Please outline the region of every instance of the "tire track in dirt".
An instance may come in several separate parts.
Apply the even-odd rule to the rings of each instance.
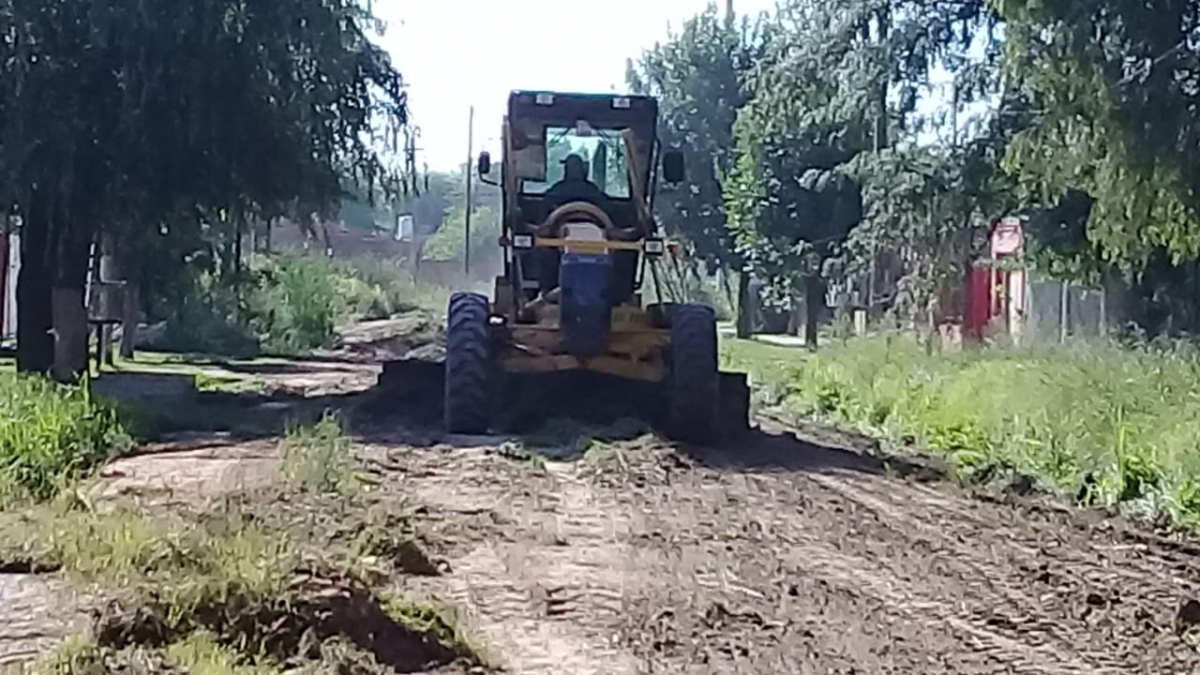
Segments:
[[[700,529],[700,545],[689,547],[661,570],[660,578],[680,580],[673,585],[686,587],[686,577],[717,576],[724,580],[691,600],[689,609],[676,613],[690,631],[691,652],[684,659],[695,672],[767,672],[784,665],[794,672],[837,672],[838,668],[873,672],[907,663],[930,672],[988,672],[1069,674],[1098,672],[1091,665],[1035,647],[1013,642],[954,616],[954,609],[914,590],[909,582],[871,560],[851,554],[844,533],[804,517],[813,504],[803,509],[754,509],[754,504],[766,491],[773,500],[798,488],[811,496],[813,486],[794,483],[764,486],[758,481],[716,476],[699,479],[703,482],[729,483],[728,492],[687,481],[676,485],[680,499],[690,507],[673,511],[682,520],[692,520]],[[712,615],[727,613],[733,609],[750,624],[737,631],[714,623]],[[767,639],[751,627],[771,625],[785,629]],[[941,659],[946,669],[932,668],[929,659]],[[653,595],[670,598],[671,590],[662,587]],[[647,661],[673,655],[646,653]],[[767,516],[768,520],[740,508],[746,506]],[[660,521],[665,529],[685,525]],[[705,514],[705,498],[716,507]],[[708,496],[689,499],[682,494]],[[715,533],[710,528],[724,519]]]
[[[658,672],[770,672],[784,664],[792,672],[1043,673],[1047,674],[1200,672],[1200,657],[1170,630],[1175,603],[1195,587],[1195,574],[1187,583],[1175,583],[1159,558],[1127,554],[1132,548],[1101,540],[1103,534],[1058,522],[1024,521],[1017,510],[964,500],[876,475],[848,471],[745,473],[699,467],[690,471],[658,472],[643,491],[630,490],[631,507],[651,514],[648,531],[634,534],[662,551],[654,579],[720,576],[737,581],[698,590],[671,613],[654,609],[656,602],[687,582],[662,583],[656,591],[643,591],[639,620],[627,629],[626,638],[647,662],[658,661]],[[736,606],[734,613],[755,629],[716,623],[711,617]]]
[[[581,675],[620,675],[639,672],[633,657],[615,641],[623,613],[627,580],[637,560],[628,544],[629,517],[613,500],[605,500],[570,464],[546,463],[544,474],[474,450],[458,450],[432,464],[413,456],[420,477],[403,482],[403,489],[434,510],[466,512],[491,509],[505,525],[505,537],[476,539],[467,552],[450,558],[451,573],[434,584],[442,598],[463,607],[486,644],[490,655],[514,673],[534,675],[541,673],[577,673]]]
[[[988,623],[1000,635],[1047,642],[1063,652],[1086,651],[1113,668],[1151,667],[1155,659],[1164,658],[1194,667],[1200,664],[1197,655],[1167,630],[1181,600],[1197,597],[1200,587],[1194,565],[1191,580],[1165,573],[1164,564],[1178,568],[1178,562],[1156,555],[1146,556],[1117,540],[1114,531],[1082,529],[1065,515],[1048,520],[1026,513],[964,500],[954,501],[925,488],[874,479],[848,480],[844,477],[814,476],[811,480],[873,511],[885,529],[899,539],[928,541],[954,561],[962,587],[968,591],[967,620]],[[963,524],[990,510],[995,518],[983,531]],[[1151,628],[1130,633],[1129,625]]]
[[[56,603],[62,590],[59,585],[49,578],[28,574],[0,574],[0,667],[14,667],[28,662],[54,648],[77,627],[72,622],[62,620],[63,615]]]

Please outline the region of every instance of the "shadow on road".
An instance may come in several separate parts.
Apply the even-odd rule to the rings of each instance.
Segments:
[[[580,460],[594,443],[619,443],[648,438],[656,447],[667,445],[692,465],[727,471],[754,472],[799,472],[848,471],[932,481],[944,479],[947,469],[936,460],[886,455],[872,439],[822,428],[797,429],[784,423],[764,419],[756,429],[711,447],[672,444],[652,437],[652,427],[632,414],[654,402],[647,398],[625,400],[626,406],[579,405],[579,401],[613,401],[600,391],[570,392],[558,390],[541,416],[530,412],[538,406],[521,406],[522,415],[509,417],[509,425],[492,436],[452,436],[443,432],[440,381],[418,378],[415,386],[404,388],[374,386],[362,391],[314,396],[285,392],[201,392],[191,404],[143,411],[146,424],[139,435],[152,442],[206,434],[218,434],[227,439],[252,440],[281,436],[294,426],[313,424],[326,414],[337,414],[346,432],[363,442],[419,448],[499,446],[510,440],[520,444],[526,452],[562,461]]]
[[[297,359],[285,362],[227,362],[215,364],[224,370],[245,375],[297,375],[328,374],[332,371],[345,370],[338,365],[346,365],[347,369],[360,365],[352,360],[340,357],[332,358],[313,359],[302,361]]]
[[[253,440],[281,436],[294,426],[315,424],[327,412],[338,414],[354,411],[364,394],[359,392],[318,396],[307,396],[285,392],[265,393],[251,392],[200,392],[188,402],[156,407],[129,405],[133,412],[134,433],[144,441],[164,441],[186,436],[219,434],[235,440]]]
[[[920,481],[936,481],[944,479],[948,473],[945,466],[932,458],[904,457],[883,453],[872,439],[823,429],[795,430],[771,421],[762,421],[760,427],[752,430],[737,440],[732,440],[715,447],[684,445],[678,446],[678,452],[698,465],[723,470],[768,472],[773,471],[849,471],[881,475],[888,474]]]

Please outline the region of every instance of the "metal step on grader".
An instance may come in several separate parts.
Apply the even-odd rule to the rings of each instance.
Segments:
[[[664,181],[675,184],[685,179],[682,153],[662,149],[656,137],[658,106],[654,97],[515,91],[510,94],[502,133],[503,153],[497,179],[489,153],[480,153],[477,169],[482,181],[502,185],[504,273],[496,279],[493,297],[467,292],[454,293],[448,307],[442,415],[447,433],[482,434],[520,418],[513,410],[523,408],[526,423],[545,416],[549,407],[562,407],[586,417],[600,408],[619,407],[662,428],[675,440],[710,445],[750,429],[749,392],[746,374],[719,371],[717,319],[713,308],[703,304],[662,302],[643,306],[640,290],[648,277],[661,299],[660,264],[670,251],[652,215],[652,199],[661,166]]]

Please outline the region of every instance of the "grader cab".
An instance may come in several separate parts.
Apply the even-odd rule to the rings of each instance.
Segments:
[[[502,132],[503,156],[496,168],[487,152],[480,154],[477,169],[482,181],[502,185],[504,273],[496,279],[493,298],[466,292],[455,293],[449,303],[444,370],[444,424],[451,433],[484,433],[492,427],[497,398],[502,399],[527,376],[543,373],[592,373],[652,387],[661,403],[659,418],[672,438],[707,444],[749,427],[749,392],[745,375],[719,372],[717,322],[713,308],[700,304],[660,302],[643,307],[641,291],[644,281],[658,282],[660,262],[669,250],[652,215],[652,197],[661,166],[663,180],[677,183],[685,178],[681,153],[662,150],[656,138],[657,100],[651,97],[516,91],[510,95]]]

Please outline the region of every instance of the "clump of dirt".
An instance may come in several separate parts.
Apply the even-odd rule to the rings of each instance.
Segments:
[[[398,573],[416,576],[441,576],[444,565],[427,552],[428,543],[415,531],[409,514],[389,511],[380,515],[364,518],[336,532],[332,538],[348,544],[360,553],[385,560]]]
[[[110,601],[94,618],[95,642],[102,653],[139,648],[162,649],[200,631],[215,635],[219,642],[247,655],[264,655],[286,668],[321,660],[324,641],[341,639],[396,672],[415,673],[461,660],[474,661],[475,655],[449,620],[428,609],[418,610],[388,607],[362,580],[350,574],[328,570],[304,570],[297,573],[278,595],[264,596],[249,589],[235,586],[217,589],[186,611],[163,601],[155,590],[145,589],[131,599]]]
[[[39,560],[29,556],[17,555],[0,560],[0,575],[24,575],[51,574],[61,570],[62,565],[51,561]]]
[[[388,319],[360,323],[340,331],[333,346],[334,352],[340,355],[364,360],[377,361],[388,359],[423,358],[430,360],[441,360],[442,356],[437,350],[444,342],[444,326],[435,316],[426,311],[417,309]]]

